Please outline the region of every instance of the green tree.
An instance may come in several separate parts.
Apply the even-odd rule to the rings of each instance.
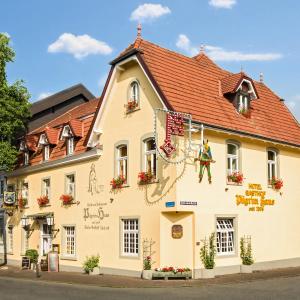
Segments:
[[[29,100],[30,96],[22,81],[17,81],[11,85],[7,81],[6,70],[7,63],[14,61],[15,54],[14,50],[10,47],[9,42],[10,40],[8,36],[0,33],[0,171],[8,171],[14,168],[18,152],[16,147],[18,137],[19,137],[26,132],[26,126],[30,116],[30,110],[29,112],[30,105]]]

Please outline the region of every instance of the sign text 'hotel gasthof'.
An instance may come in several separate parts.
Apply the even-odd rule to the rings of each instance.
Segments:
[[[261,185],[259,184],[248,184],[248,188],[245,192],[245,195],[236,195],[236,204],[238,205],[242,204],[246,206],[249,206],[249,211],[256,211],[260,212],[264,211],[264,207],[268,205],[268,206],[272,206],[275,204],[275,200],[271,199],[266,199],[266,191],[263,191]]]

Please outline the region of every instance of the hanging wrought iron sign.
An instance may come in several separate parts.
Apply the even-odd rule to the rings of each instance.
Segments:
[[[186,113],[180,112],[176,112],[163,109],[155,109],[154,124],[154,133],[156,146],[156,150],[160,157],[169,163],[180,163],[185,160],[188,154],[191,150],[191,135],[192,119],[191,115]],[[188,146],[184,145],[183,154],[178,159],[179,154],[175,155],[178,149],[173,138],[177,136],[183,137],[185,141],[188,140]],[[159,120],[161,124],[165,124],[165,130],[164,141],[160,135],[159,137],[158,122]],[[187,124],[187,130],[185,130],[185,124]],[[187,134],[184,133],[187,132]]]

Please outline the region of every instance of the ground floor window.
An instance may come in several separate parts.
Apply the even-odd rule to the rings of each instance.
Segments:
[[[137,219],[122,219],[122,255],[129,256],[138,256],[139,252],[139,220]]]
[[[7,253],[12,254],[13,252],[13,226],[9,225],[7,228]]]
[[[69,257],[75,257],[76,255],[76,233],[75,226],[71,226],[67,225],[69,226],[63,226],[63,249],[63,255]]]
[[[218,255],[227,255],[234,254],[235,248],[234,241],[235,243],[234,236],[234,219],[232,218],[217,218],[216,230],[217,236],[217,242],[216,240],[217,246],[217,251]]]

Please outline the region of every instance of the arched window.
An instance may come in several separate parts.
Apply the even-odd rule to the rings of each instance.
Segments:
[[[231,175],[235,172],[238,172],[239,170],[239,146],[236,144],[232,142],[228,142],[227,145],[227,175]]]
[[[278,155],[277,151],[273,150],[268,150],[267,153],[268,159],[267,163],[268,173],[268,182],[270,183],[274,177],[276,179],[278,176]]]
[[[133,81],[130,85],[130,93],[129,97],[130,97],[129,101],[131,102],[135,101],[134,102],[138,103],[139,101],[139,83],[137,81]]]
[[[128,160],[127,145],[121,145],[117,147],[117,175],[120,176],[125,177],[123,178],[127,179],[128,173],[128,169],[127,162]]]
[[[150,138],[145,140],[144,141],[144,172],[149,173],[153,176],[156,177],[156,153],[155,142],[154,138]]]

